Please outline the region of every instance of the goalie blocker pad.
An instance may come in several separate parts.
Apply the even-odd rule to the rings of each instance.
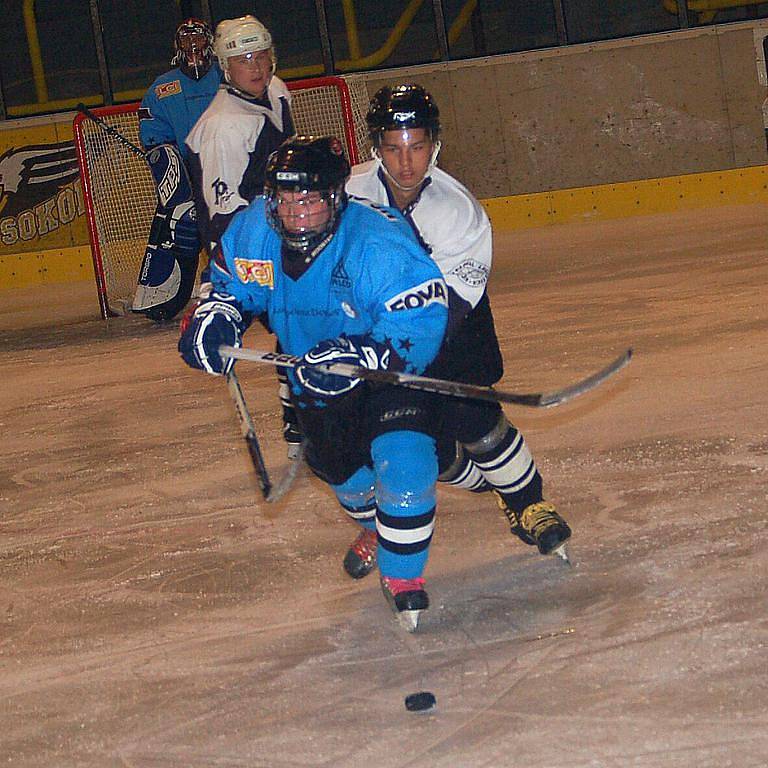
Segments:
[[[158,201],[139,275],[132,311],[142,313],[157,321],[171,319],[185,306],[192,293],[198,265],[199,242],[191,183],[183,160],[177,148],[171,144],[163,144],[153,148],[147,153],[146,158],[156,184]]]

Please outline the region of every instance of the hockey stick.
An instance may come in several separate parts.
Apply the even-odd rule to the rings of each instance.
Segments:
[[[115,129],[95,114],[82,103],[80,103],[75,107],[78,111],[94,122],[116,140],[142,159],[146,159],[146,152],[134,144]]]
[[[235,405],[243,436],[246,442],[264,500],[271,503],[278,500],[287,492],[296,476],[302,463],[304,445],[300,445],[298,454],[291,462],[285,475],[277,485],[273,485],[268,473],[260,447],[251,415],[247,408],[241,388],[234,369],[226,377],[228,389]]]
[[[601,370],[574,384],[550,393],[534,393],[526,394],[500,391],[493,388],[384,370],[375,370],[343,363],[330,363],[320,366],[330,373],[386,384],[399,386],[451,396],[542,408],[557,406],[588,392],[597,387],[629,363],[632,353],[631,347]],[[237,348],[223,344],[219,349],[221,357],[267,363],[294,368],[302,362],[302,358],[280,353]]]

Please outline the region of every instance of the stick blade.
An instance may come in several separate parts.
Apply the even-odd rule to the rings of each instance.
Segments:
[[[629,363],[633,354],[633,349],[629,348],[601,370],[577,383],[548,394],[540,394],[538,406],[543,408],[554,407],[569,401],[596,388],[614,375]]]
[[[285,471],[283,476],[271,487],[268,493],[264,495],[265,502],[274,503],[281,499],[289,490],[302,467],[304,458],[305,448],[304,442],[302,442],[297,455],[289,461],[288,467]]]

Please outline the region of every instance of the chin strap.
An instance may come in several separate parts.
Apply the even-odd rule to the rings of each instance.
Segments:
[[[430,162],[423,177],[415,184],[410,186],[401,185],[390,173],[386,167],[377,148],[373,147],[371,151],[373,158],[393,185],[403,192],[411,192],[417,189],[423,184],[424,180],[430,176],[437,163],[437,158],[441,148],[441,141],[437,140],[434,144]]]
[[[264,100],[268,98],[269,85],[271,81],[271,76],[267,83],[263,92],[259,97],[243,90],[234,85],[229,79],[227,74],[225,72],[226,89],[235,95],[247,101],[252,102],[255,100]]]

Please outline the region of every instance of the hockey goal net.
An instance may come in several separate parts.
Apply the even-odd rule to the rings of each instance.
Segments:
[[[151,172],[141,155],[107,129],[82,113],[74,118],[73,131],[79,159],[93,263],[101,311],[104,318],[125,313],[131,305],[156,204],[156,192]],[[292,93],[292,112],[298,133],[339,136],[351,163],[363,162],[371,156],[365,121],[369,99],[363,78],[359,76],[314,78],[287,83]],[[138,103],[91,109],[91,113],[135,147],[140,147],[138,128]]]

